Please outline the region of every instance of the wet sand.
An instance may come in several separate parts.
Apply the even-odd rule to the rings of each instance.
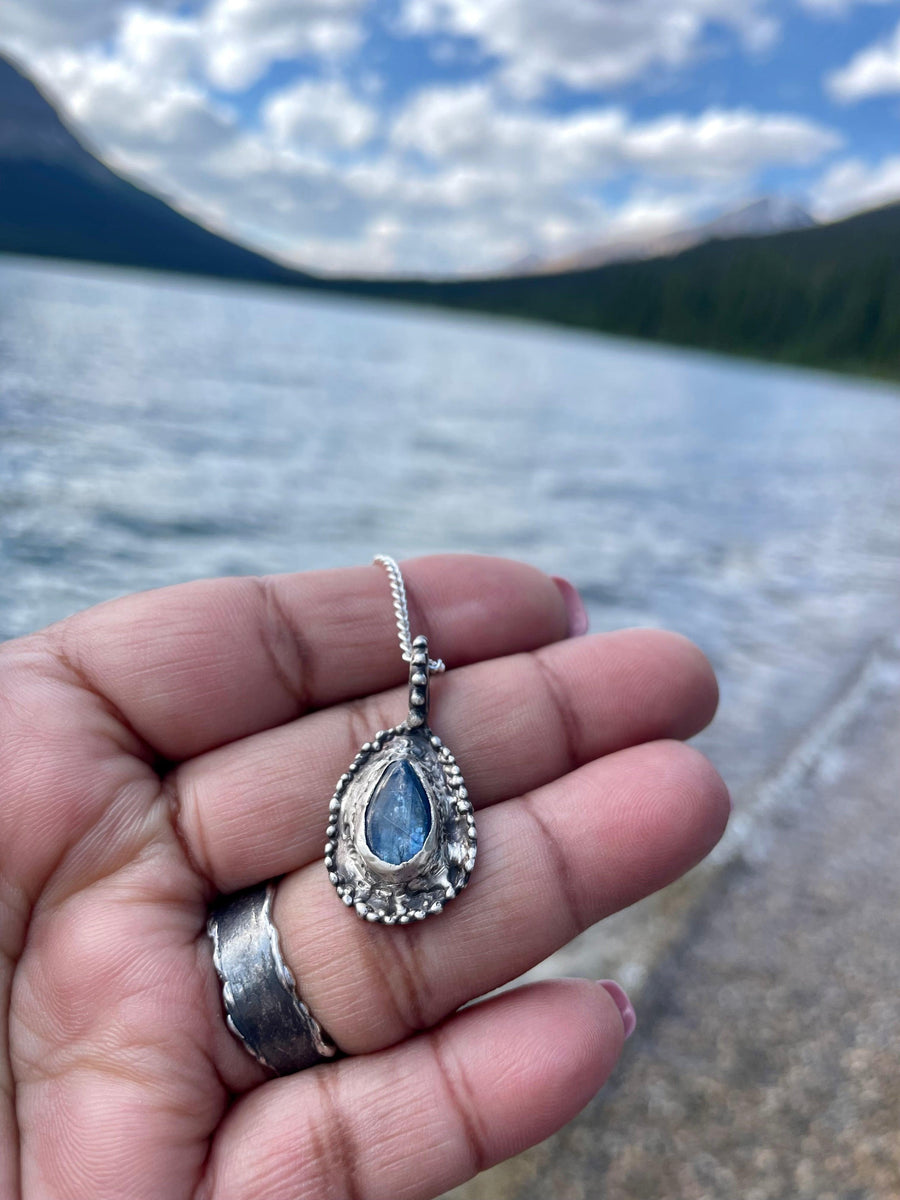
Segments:
[[[738,820],[735,844],[709,869],[670,943],[635,988],[639,1026],[607,1088],[582,1115],[549,1141],[452,1193],[454,1200],[675,1200],[897,1200],[900,1192],[900,824],[900,656],[896,643],[880,647],[831,713],[825,715],[781,772],[756,796],[757,808]]]

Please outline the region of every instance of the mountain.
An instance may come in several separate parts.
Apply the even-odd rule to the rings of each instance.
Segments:
[[[269,282],[313,282],[313,278],[290,270],[195,223],[157,197],[132,184],[106,167],[62,121],[54,109],[29,79],[10,62],[0,56],[0,250],[15,253],[70,258]]]
[[[900,203],[829,224],[763,236],[714,239],[671,256],[610,264],[588,270],[465,281],[356,284],[357,292],[507,316],[549,321],[595,331],[678,344],[769,360],[900,377]]]
[[[676,254],[691,247],[713,239],[743,236],[762,236],[787,230],[812,227],[817,223],[800,205],[784,197],[762,197],[733,211],[729,211],[707,222],[646,239],[612,240],[601,242],[566,256],[550,260],[540,260],[533,256],[519,262],[508,274],[514,276],[526,274],[556,274],[562,271],[581,270],[601,266],[608,263],[659,257]]]
[[[797,203],[785,197],[767,196],[759,199],[697,227],[698,242],[719,238],[746,236],[763,236],[773,233],[812,227],[817,224],[814,218]]]
[[[35,86],[13,65],[0,58],[0,251],[76,259],[240,279],[551,322],[593,331],[648,339],[771,360],[900,377],[900,203],[830,224],[815,226],[803,211],[775,200],[762,200],[703,228],[699,245],[670,246],[663,252],[581,269],[451,281],[328,279],[290,269],[199,226],[159,198],[130,183],[105,166],[65,124]],[[785,224],[811,227],[769,232]]]

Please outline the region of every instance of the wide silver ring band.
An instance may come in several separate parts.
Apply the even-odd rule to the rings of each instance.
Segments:
[[[278,932],[272,918],[276,882],[270,881],[220,899],[210,914],[207,927],[213,946],[213,960],[221,982],[227,1025],[253,1057],[278,1075],[286,1075],[335,1059],[336,1047],[299,997],[292,973],[282,957]]]

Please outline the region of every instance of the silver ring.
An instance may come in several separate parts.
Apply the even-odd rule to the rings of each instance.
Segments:
[[[337,1053],[336,1047],[299,997],[293,976],[281,953],[279,935],[272,918],[276,882],[270,881],[230,896],[223,897],[210,914],[207,929],[213,944],[213,960],[221,982],[227,1025],[253,1057],[278,1075],[291,1074],[322,1062],[333,1061]]]

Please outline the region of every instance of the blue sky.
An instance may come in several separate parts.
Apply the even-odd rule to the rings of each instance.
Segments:
[[[297,264],[328,271],[459,273],[498,270],[530,257],[557,260],[597,244],[649,241],[768,193],[792,197],[823,221],[900,197],[900,0],[380,0],[129,0],[5,0],[0,43],[23,62],[106,158],[210,225]]]

